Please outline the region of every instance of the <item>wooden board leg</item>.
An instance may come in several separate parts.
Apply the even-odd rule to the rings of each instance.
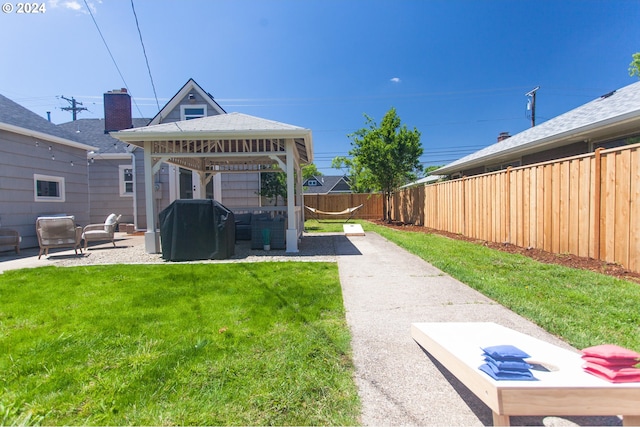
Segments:
[[[500,415],[495,412],[493,412],[493,426],[510,426],[510,419],[509,415]]]
[[[640,426],[640,416],[636,415],[630,416],[624,416],[623,414],[623,420],[622,418],[623,426]]]

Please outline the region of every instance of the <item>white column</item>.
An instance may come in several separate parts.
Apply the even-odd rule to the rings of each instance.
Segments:
[[[213,194],[214,200],[215,200],[223,204],[224,204],[224,202],[222,198],[222,181],[221,176],[222,174],[218,172],[213,177]],[[218,168],[216,165],[216,169]]]
[[[203,172],[193,171],[192,178],[194,192],[193,193],[193,199],[206,199],[206,174]]]
[[[293,253],[298,253],[298,239],[297,222],[295,212],[295,202],[296,198],[294,180],[294,167],[295,163],[294,150],[294,139],[286,139],[286,158],[287,190],[287,220],[288,222],[286,234],[286,252]]]
[[[144,152],[145,198],[147,231],[145,233],[145,249],[147,253],[160,253],[160,248],[159,233],[156,228],[155,221],[157,215],[154,200],[154,194],[153,169],[151,153],[152,149],[152,141],[144,141]]]

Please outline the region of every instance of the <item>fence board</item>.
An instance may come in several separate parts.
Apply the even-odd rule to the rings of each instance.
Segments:
[[[629,212],[630,190],[630,183],[629,179],[630,173],[630,150],[617,152],[615,156],[616,162],[616,172],[615,189],[616,199],[615,203],[614,240],[613,244],[614,250],[614,262],[624,265],[629,265],[628,253],[629,245]]]
[[[613,155],[603,156],[605,168],[603,168],[603,191],[605,204],[601,214],[601,231],[604,241],[601,245],[601,258],[608,262],[614,262],[614,240],[615,236],[614,232],[615,222],[615,179],[616,175],[615,166],[615,154]]]
[[[382,195],[377,193],[368,193],[364,194],[358,193],[348,193],[344,194],[332,194],[324,195],[318,194],[308,195],[304,195],[304,205],[327,212],[339,212],[349,208],[363,204],[363,207],[357,211],[352,218],[375,220],[383,218]],[[317,216],[321,219],[347,219],[350,215],[323,215],[321,214]],[[316,217],[309,211],[305,209],[305,218],[311,218]]]
[[[590,158],[583,158],[578,161],[579,166],[578,177],[579,181],[578,194],[578,222],[577,220],[578,234],[578,249],[575,253],[582,257],[592,256],[589,249],[591,240],[589,231],[592,227],[592,219],[590,201],[592,197],[592,191],[590,183]]]
[[[633,271],[640,271],[640,149],[637,148],[630,151],[630,204],[629,221],[630,225],[629,232],[630,237],[629,254],[629,261],[628,268]]]

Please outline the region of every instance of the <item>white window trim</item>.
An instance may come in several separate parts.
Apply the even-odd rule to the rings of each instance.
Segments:
[[[190,104],[188,105],[181,105],[180,107],[180,111],[181,121],[188,120],[189,118],[193,119],[194,118],[206,117],[207,115],[207,105],[205,104]],[[192,108],[202,108],[203,110],[203,115],[201,116],[189,115],[188,117],[185,113],[185,109],[190,109]]]
[[[135,176],[133,176],[133,165],[119,165],[119,179],[120,197],[133,197],[134,191],[130,192],[126,192],[126,185],[125,187],[126,182],[124,179],[124,169],[131,169],[132,173],[132,182],[131,180],[132,185],[135,185]]]
[[[65,185],[65,178],[63,177],[51,176],[38,174],[34,174],[34,202],[65,202],[66,198]],[[37,182],[39,181],[44,181],[57,182],[59,186],[60,193],[60,197],[42,196],[38,196],[38,189]]]

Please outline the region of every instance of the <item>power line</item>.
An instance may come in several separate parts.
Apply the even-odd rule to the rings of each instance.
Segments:
[[[134,17],[135,18],[136,26],[139,36],[147,68],[151,83],[158,111],[160,110],[157,94],[149,64],[148,58],[142,36],[137,16],[135,9],[133,0],[131,0],[131,4]]]
[[[102,33],[86,0],[84,0],[84,3],[102,40],[109,54],[116,69],[122,80],[124,85],[129,93],[131,93],[122,73],[119,68],[115,59]],[[134,98],[132,97],[134,103],[141,117],[144,117]]]

